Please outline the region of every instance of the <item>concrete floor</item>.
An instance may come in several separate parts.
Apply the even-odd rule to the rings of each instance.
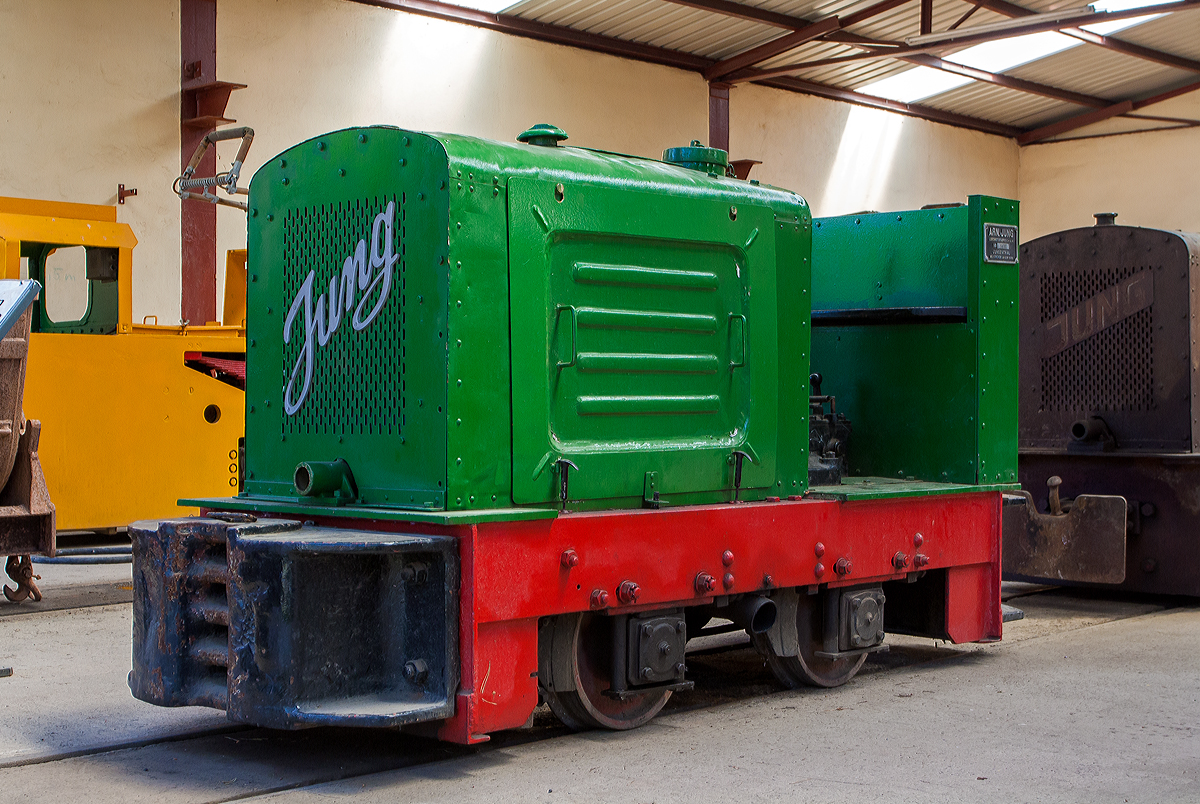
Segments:
[[[132,700],[128,691],[130,609],[121,604],[0,615],[0,667],[14,667],[14,676],[0,679],[0,802],[218,802],[261,798],[288,802],[399,801],[508,802],[540,801],[689,802],[718,798],[735,801],[888,801],[1137,802],[1200,801],[1200,672],[1196,668],[1200,609],[1173,601],[1139,600],[1053,591],[1028,594],[1011,601],[1026,611],[1026,619],[1006,625],[1004,642],[990,645],[951,646],[891,636],[892,651],[874,656],[856,680],[837,690],[781,691],[751,649],[691,656],[697,689],[674,697],[662,716],[635,732],[569,734],[542,711],[531,730],[502,734],[478,749],[449,746],[393,733],[324,729],[290,733],[231,727],[220,712],[202,709],[163,710]],[[81,586],[78,578],[63,579],[62,589]],[[121,582],[105,576],[99,586]]]

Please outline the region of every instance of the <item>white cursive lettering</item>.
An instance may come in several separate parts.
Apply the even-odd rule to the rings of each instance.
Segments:
[[[340,273],[335,273],[330,279],[328,292],[317,298],[314,309],[315,270],[310,270],[290,306],[283,327],[284,344],[290,344],[295,323],[302,313],[301,336],[304,340],[284,390],[284,407],[287,415],[294,415],[304,404],[311,388],[317,346],[325,347],[336,333],[344,319],[349,318],[354,331],[360,332],[368,327],[381,312],[389,296],[393,281],[393,270],[400,257],[395,252],[395,201],[390,201],[384,211],[375,217],[371,230],[370,250],[365,239],[360,239],[353,253],[347,256]],[[369,300],[377,294],[374,306],[368,309]],[[358,299],[358,291],[362,291],[362,298]]]

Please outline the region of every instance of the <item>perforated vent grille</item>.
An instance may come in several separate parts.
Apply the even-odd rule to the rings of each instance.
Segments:
[[[331,276],[340,275],[346,258],[354,253],[359,241],[365,238],[369,249],[373,219],[386,208],[389,201],[396,201],[395,253],[401,257],[394,269],[389,299],[378,316],[363,331],[354,331],[347,314],[324,347],[317,345],[311,388],[304,404],[294,415],[281,417],[283,434],[399,434],[405,423],[405,349],[404,292],[405,281],[404,231],[405,207],[403,194],[288,211],[284,220],[283,296],[284,314],[310,271],[315,271],[314,314],[318,296],[328,294]],[[282,388],[286,386],[290,373],[301,353],[303,339],[295,336],[284,347]],[[299,321],[292,326],[297,335],[302,330]]]
[[[1149,411],[1155,408],[1153,389],[1154,375],[1153,306],[1128,317],[1055,355],[1041,360],[1042,397],[1041,408],[1047,412],[1065,412],[1089,415],[1107,411]],[[1044,323],[1140,271],[1152,269],[1148,266],[1128,266],[1120,268],[1043,274],[1041,278],[1041,316]]]

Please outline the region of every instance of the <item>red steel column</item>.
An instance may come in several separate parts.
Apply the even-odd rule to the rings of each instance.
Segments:
[[[216,205],[190,201],[181,203],[181,274],[182,282],[181,319],[195,325],[202,325],[216,319]],[[202,139],[212,128],[199,128],[183,123],[196,115],[194,99],[190,103],[188,90],[216,81],[216,0],[180,0],[181,62],[181,172],[186,165]],[[196,171],[198,176],[213,176],[216,169],[216,149],[210,149]]]
[[[718,148],[729,152],[729,101],[731,84],[719,82],[710,82],[709,87],[709,147]]]

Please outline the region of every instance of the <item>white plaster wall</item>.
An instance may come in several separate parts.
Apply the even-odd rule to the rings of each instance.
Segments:
[[[180,304],[179,201],[171,192],[171,182],[179,171],[179,3],[162,0],[87,1],[83,0],[0,0],[0,191],[0,195],[99,204],[116,204],[118,183],[137,189],[139,194],[118,208],[118,220],[131,225],[140,242],[134,253],[134,320],[153,312],[165,323],[178,320]]]
[[[1118,212],[1118,223],[1200,232],[1200,127],[1170,131],[1151,132],[1032,145],[1021,149],[1019,174],[1022,202],[1023,240],[1060,230],[1093,224],[1096,212]],[[1147,115],[1200,119],[1200,91],[1143,110]]]
[[[1011,139],[816,97],[745,84],[731,90],[731,158],[754,158],[764,162],[751,173],[762,181],[796,190],[805,196],[817,217],[867,210],[889,211],[918,208],[926,204],[964,202],[969,194],[986,194],[1010,198],[1017,197],[1018,146]]]
[[[218,76],[250,85],[232,95],[227,114],[257,131],[243,182],[267,159],[302,139],[344,126],[381,123],[509,140],[533,122],[554,122],[571,133],[570,143],[657,158],[664,148],[707,137],[707,87],[695,74],[339,0],[221,0],[218,9]],[[169,0],[0,0],[0,28],[7,36],[0,54],[0,194],[114,204],[117,183],[138,188],[139,195],[118,208],[118,219],[131,224],[140,241],[135,253],[135,320],[152,313],[164,323],[179,320],[179,201],[169,191],[179,165],[178,98],[179,64],[178,4]],[[760,158],[755,177],[803,193],[820,216],[869,208],[891,210],[964,199],[971,192],[1015,196],[1019,152],[1009,139],[762,87],[740,86],[732,90],[731,139],[733,158]],[[224,208],[218,211],[218,253],[245,245],[245,214]],[[237,146],[220,145],[219,164],[226,168]]]
[[[511,140],[533,122],[552,122],[567,130],[572,144],[658,158],[664,148],[707,139],[707,85],[696,74],[338,0],[244,0],[219,6],[218,61],[221,78],[251,84],[231,97],[230,115],[255,129],[256,137],[246,176],[276,153],[301,140],[341,126],[377,123]],[[769,88],[739,85],[731,95],[731,157],[763,160],[752,176],[803,193],[820,216],[866,209],[892,210],[962,200],[971,192],[1016,197],[1018,149],[1010,139]],[[244,243],[244,216],[229,210],[219,210],[219,250]],[[223,166],[237,149],[231,143],[220,150]]]

